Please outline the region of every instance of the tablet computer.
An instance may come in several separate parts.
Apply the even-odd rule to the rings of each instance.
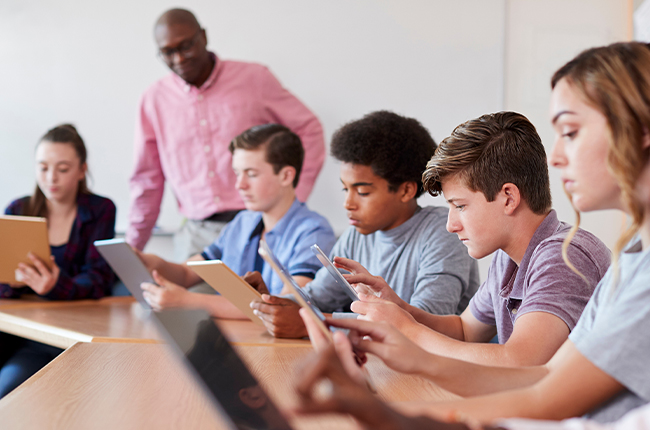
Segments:
[[[224,421],[223,425],[229,430],[246,430],[250,429],[269,430],[292,430],[290,425],[227,340],[217,325],[206,311],[195,309],[171,309],[150,313],[150,319],[154,321],[167,341],[167,345],[173,350],[174,354],[189,371],[194,381],[207,395],[213,406]]]
[[[33,267],[32,261],[27,256],[30,252],[39,258],[48,268],[52,268],[46,218],[37,217],[19,216],[9,215],[1,215],[0,220],[0,239],[3,243],[0,247],[0,283],[16,283],[21,281],[16,276],[19,262]]]
[[[187,266],[198,275],[215,290],[227,299],[256,324],[263,325],[262,321],[255,315],[250,307],[252,301],[261,299],[261,294],[246,282],[225,264],[219,260],[207,260],[205,261],[187,261]]]
[[[108,240],[99,240],[94,242],[95,247],[119,278],[125,285],[133,297],[146,309],[151,309],[151,307],[144,298],[143,291],[140,286],[143,282],[155,283],[151,275],[133,249],[126,243],[124,239],[110,239]]]
[[[352,301],[360,301],[359,297],[356,291],[347,281],[338,270],[327,256],[320,248],[316,243],[310,247],[312,251],[320,262],[328,271],[333,278],[337,285],[342,288],[345,293],[349,296]]]
[[[295,281],[287,270],[274,255],[264,240],[260,240],[259,253],[262,257],[271,267],[280,278],[285,286],[291,290],[301,307],[305,308],[310,316],[316,323],[320,329],[329,340],[333,342],[332,335],[325,322],[325,317],[319,309],[311,303],[311,299],[309,297]]]

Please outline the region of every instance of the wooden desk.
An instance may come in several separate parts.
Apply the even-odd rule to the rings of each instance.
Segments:
[[[0,330],[9,333],[61,348],[67,348],[78,342],[123,342],[156,343],[161,342],[161,337],[151,323],[142,320],[145,311],[132,297],[108,297],[99,300],[63,301],[25,300],[0,300]],[[249,321],[227,320],[218,320],[219,325],[228,339],[235,344],[258,345],[293,346],[310,347],[308,340],[276,339],[269,335],[264,328]]]
[[[223,428],[223,424],[202,393],[196,387],[184,369],[168,351],[164,345],[125,343],[80,343],[70,348],[14,391],[0,401],[0,421],[4,428],[71,429],[140,429],[145,428],[168,429],[206,429]],[[238,352],[278,406],[285,408],[295,403],[294,382],[300,370],[299,362],[303,361],[311,352],[309,348],[273,348],[257,346],[237,346]],[[441,400],[455,397],[427,381],[414,377],[396,375],[376,359],[371,358],[367,365],[380,394],[385,400]],[[356,427],[350,418],[326,416],[317,418],[295,418],[290,421],[296,429],[324,428],[348,429]]]

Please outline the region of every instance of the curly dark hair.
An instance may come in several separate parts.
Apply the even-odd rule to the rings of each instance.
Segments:
[[[416,198],[423,194],[422,174],[426,167],[428,160],[434,155],[436,144],[426,128],[416,119],[406,117],[387,111],[377,111],[366,115],[361,119],[347,123],[334,133],[331,144],[331,155],[340,161],[348,163],[370,166],[375,174],[386,180],[389,184],[389,190],[393,192],[404,182],[415,182],[418,186]]]

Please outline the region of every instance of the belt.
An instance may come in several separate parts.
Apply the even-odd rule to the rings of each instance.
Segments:
[[[204,219],[203,221],[222,222],[229,222],[242,210],[232,210],[228,211],[225,211],[216,213]]]

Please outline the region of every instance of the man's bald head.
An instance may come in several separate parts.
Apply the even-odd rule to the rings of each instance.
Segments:
[[[194,15],[190,11],[183,9],[171,9],[162,14],[156,22],[154,29],[154,35],[161,57],[170,69],[189,84],[199,87],[206,81],[214,67],[215,61],[207,50],[207,36]]]
[[[156,22],[155,27],[161,26],[165,26],[186,25],[191,27],[197,30],[201,28],[200,24],[196,18],[193,13],[185,9],[175,8],[176,9],[171,9],[165,12],[160,16]]]

